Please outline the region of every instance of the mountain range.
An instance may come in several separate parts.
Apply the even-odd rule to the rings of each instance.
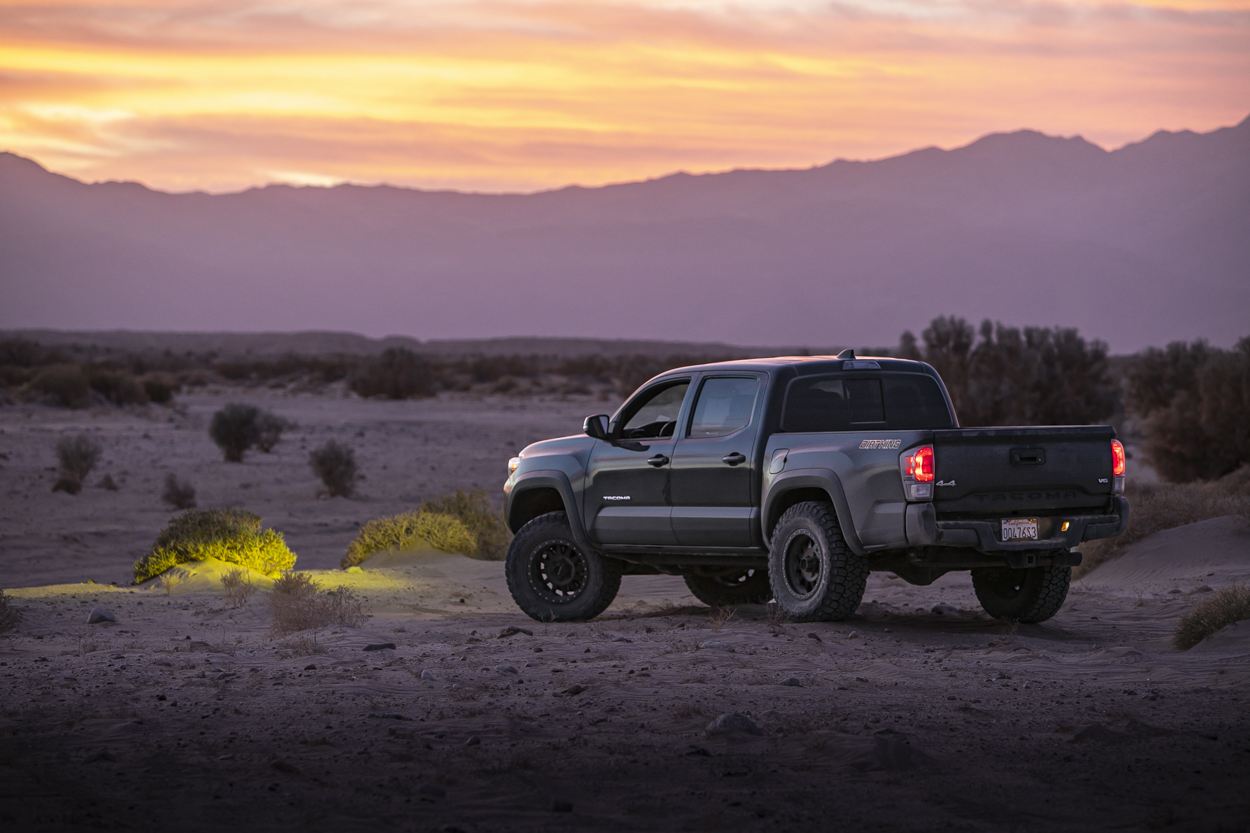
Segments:
[[[1069,325],[1123,353],[1176,339],[1204,338],[1225,346],[1250,333],[1250,120],[1208,133],[1163,132],[1111,152],[1086,141],[1026,131],[990,135],[951,151],[929,148],[874,162],[839,161],[805,170],[744,170],[696,176],[681,173],[643,182],[508,195],[426,191],[388,186],[295,187],[276,184],[232,194],[162,193],[131,182],[81,183],[9,152],[0,154],[0,328],[238,331],[336,330],[431,339],[541,336],[771,344],[893,344],[903,329],[921,330],[933,316],[951,314],[1018,325]]]

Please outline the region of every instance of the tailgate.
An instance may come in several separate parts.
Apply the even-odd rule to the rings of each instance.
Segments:
[[[1087,509],[1101,511],[1107,506],[1113,489],[1111,440],[1116,436],[1111,426],[1069,426],[1065,427],[1020,427],[938,430],[934,432],[935,481],[934,504],[939,518],[982,515],[1045,514],[1053,510]]]

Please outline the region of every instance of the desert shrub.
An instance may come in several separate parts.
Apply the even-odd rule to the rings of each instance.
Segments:
[[[196,490],[190,483],[181,481],[171,472],[165,477],[164,486],[161,498],[163,502],[177,509],[189,509],[195,507]]]
[[[360,627],[369,617],[364,611],[362,601],[351,589],[344,586],[328,591],[322,591],[308,575],[288,572],[275,581],[270,599],[270,606],[273,617],[272,629],[275,635],[282,636],[300,631],[315,630],[334,625]]]
[[[511,356],[480,356],[468,362],[465,369],[476,383],[494,382],[506,376],[515,377],[536,377],[541,371],[541,363],[538,356],[529,356],[513,355]]]
[[[91,400],[91,389],[86,376],[78,364],[56,364],[44,367],[37,371],[28,383],[28,389],[38,394],[42,394],[51,404],[76,409],[89,407]]]
[[[56,448],[60,469],[60,475],[52,491],[64,491],[70,494],[78,494],[81,490],[83,482],[97,463],[102,452],[101,447],[87,436],[81,434],[72,438],[66,437],[58,441]]]
[[[1182,650],[1187,650],[1223,628],[1236,622],[1250,619],[1250,587],[1235,585],[1223,589],[1201,602],[1191,611],[1182,617],[1174,633],[1173,640],[1175,645]]]
[[[26,368],[33,367],[43,361],[43,349],[35,342],[20,338],[13,338],[0,340],[0,365],[9,365]]]
[[[0,386],[7,386],[18,387],[29,382],[36,372],[32,369],[15,365],[0,365]]]
[[[309,465],[325,487],[325,493],[332,497],[337,496],[350,497],[354,491],[354,483],[357,471],[357,466],[354,459],[354,451],[349,447],[330,440],[321,447],[309,453]]]
[[[15,630],[20,622],[20,614],[12,603],[10,597],[5,596],[3,590],[0,590],[0,636]]]
[[[222,575],[221,581],[227,598],[235,608],[242,606],[258,589],[250,579],[249,574],[244,570],[235,568]]]
[[[1145,453],[1161,476],[1175,482],[1188,482],[1200,479],[1212,480],[1250,463],[1250,421],[1245,418],[1250,409],[1250,338],[1245,338],[1231,351],[1212,348],[1200,340],[1189,345],[1176,341],[1163,349],[1151,348],[1136,356],[1126,373],[1128,405],[1134,415],[1142,417],[1141,428],[1146,437]]]
[[[447,514],[417,510],[393,516],[371,520],[362,527],[356,538],[349,545],[340,565],[345,569],[361,563],[375,553],[387,551],[402,551],[415,548],[424,541],[439,550],[470,554],[476,549],[477,541],[460,520]]]
[[[467,493],[461,490],[423,503],[417,510],[390,517],[375,519],[366,523],[349,546],[340,566],[345,568],[361,563],[376,552],[410,550],[425,542],[439,550],[458,553],[485,560],[502,560],[512,537],[499,511],[493,506],[484,490],[474,489]]]
[[[479,488],[466,492],[459,490],[421,503],[420,511],[447,514],[461,522],[475,540],[476,546],[465,554],[488,560],[503,560],[512,536],[505,523],[502,511],[494,506],[487,492]]]
[[[1153,533],[1230,514],[1250,517],[1250,465],[1215,482],[1182,484],[1129,482],[1127,496],[1130,503],[1130,522],[1125,532],[1114,538],[1098,540],[1082,545],[1083,563],[1073,573],[1078,577],[1087,574],[1098,566],[1120,555],[1131,545]]]
[[[962,426],[1091,424],[1111,417],[1118,405],[1117,387],[1111,378],[1106,345],[1099,341],[1086,342],[1075,329],[1026,327],[1022,330],[983,320],[979,334],[963,318],[937,317],[923,333],[923,347],[911,332],[903,333],[897,353],[900,357],[926,361],[937,369],[948,389]]]
[[[261,411],[256,420],[256,447],[264,453],[269,453],[280,440],[283,432],[293,424],[284,418],[266,411]]]
[[[245,510],[227,507],[207,510],[187,510],[176,516],[159,535],[150,552],[134,565],[136,583],[152,578],[179,564],[206,560],[211,558],[241,566],[268,576],[277,576],[293,568],[297,556],[286,546],[282,534],[272,529],[261,529],[261,517]]]
[[[433,369],[426,359],[406,349],[389,348],[376,358],[371,360],[352,374],[350,381],[350,388],[362,397],[383,397],[391,399],[403,399],[432,396],[435,391]]]
[[[172,402],[175,391],[175,385],[164,379],[152,377],[148,377],[141,381],[148,399],[153,403],[163,405]]]
[[[245,451],[256,443],[258,436],[258,427],[257,422],[261,412],[254,406],[231,402],[215,413],[210,424],[209,433],[214,442],[222,449],[226,462],[241,462]]]
[[[88,368],[86,376],[90,387],[110,402],[117,405],[147,404],[149,399],[145,386],[131,374],[123,370],[97,366]]]

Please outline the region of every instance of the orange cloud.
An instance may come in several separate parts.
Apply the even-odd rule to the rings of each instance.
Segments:
[[[1140,0],[1134,3],[865,0],[854,2],[651,0],[632,2],[404,2],[385,0],[291,4],[232,0],[16,3],[0,0],[0,146],[84,179],[135,179],[168,190],[231,190],[272,181],[326,183],[344,180],[483,190],[521,190],[637,179],[678,170],[803,166],[839,157],[873,158],[929,144],[957,145],[988,131],[1029,127],[1116,145],[1161,128],[1209,129],[1244,118],[1250,98],[1250,0]]]

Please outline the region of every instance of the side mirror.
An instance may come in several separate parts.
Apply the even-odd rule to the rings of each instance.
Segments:
[[[597,440],[607,440],[609,419],[607,415],[601,414],[587,417],[584,422],[583,429],[585,434]]]

